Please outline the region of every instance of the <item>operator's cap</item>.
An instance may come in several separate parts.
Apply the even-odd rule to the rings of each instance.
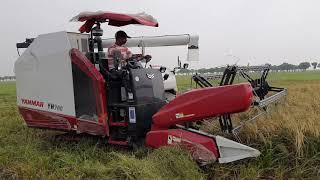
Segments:
[[[131,37],[127,35],[124,31],[120,30],[116,32],[115,36],[116,40],[118,38],[124,37],[129,38],[131,38]]]

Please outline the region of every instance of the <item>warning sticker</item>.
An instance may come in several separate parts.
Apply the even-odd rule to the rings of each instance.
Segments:
[[[176,137],[172,135],[168,135],[168,144],[179,143],[181,142],[181,138]]]
[[[191,117],[195,115],[196,114],[190,114],[184,115],[184,113],[176,113],[175,115],[177,120],[178,119],[182,118]]]

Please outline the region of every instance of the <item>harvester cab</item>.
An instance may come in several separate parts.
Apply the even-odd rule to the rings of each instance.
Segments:
[[[81,33],[59,32],[40,35],[32,41],[17,44],[17,47],[27,48],[15,63],[15,67],[17,94],[17,102],[19,110],[28,127],[52,129],[70,132],[84,133],[104,137],[111,144],[130,146],[143,144],[152,148],[176,145],[188,150],[201,165],[217,161],[221,163],[225,163],[246,158],[259,156],[260,151],[220,136],[214,136],[198,130],[187,128],[184,124],[210,118],[246,111],[253,103],[253,92],[251,83],[244,83],[215,87],[208,87],[197,89],[178,95],[168,102],[165,98],[165,81],[162,73],[164,68],[145,68],[132,59],[120,67],[110,69],[104,49],[109,47],[114,43],[114,39],[102,39],[103,32],[101,28],[101,23],[107,23],[113,26],[123,26],[131,24],[137,24],[157,27],[158,23],[153,17],[144,13],[134,14],[123,14],[108,12],[85,12],[75,17],[71,20],[85,22],[79,29]],[[126,45],[130,47],[148,47],[188,45],[188,49],[193,51],[198,49],[198,36],[186,35],[174,35],[170,36],[139,37],[129,39]],[[113,57],[115,66],[121,64],[116,52]]]

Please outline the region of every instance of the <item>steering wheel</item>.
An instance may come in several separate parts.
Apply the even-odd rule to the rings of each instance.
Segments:
[[[149,55],[144,56],[144,57],[140,54],[133,54],[133,56],[129,59],[127,59],[127,66],[126,66],[127,68],[136,69],[143,68],[141,64],[137,62],[143,61],[141,60],[145,59],[145,62],[148,63],[151,59],[152,57]]]

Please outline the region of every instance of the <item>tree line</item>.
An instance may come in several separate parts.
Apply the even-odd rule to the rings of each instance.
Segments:
[[[264,64],[270,66],[270,70],[273,71],[277,72],[280,71],[304,71],[309,68],[312,67],[313,69],[320,68],[320,63],[316,62],[302,62],[297,65],[292,64],[285,62],[279,65]],[[225,67],[215,67],[211,68],[202,68],[197,70],[191,69],[182,69],[177,72],[178,73],[192,73],[196,72],[203,73],[216,73],[223,72],[225,69]]]
[[[14,76],[5,76],[1,77],[0,75],[0,81],[11,81],[16,79],[16,77]]]

